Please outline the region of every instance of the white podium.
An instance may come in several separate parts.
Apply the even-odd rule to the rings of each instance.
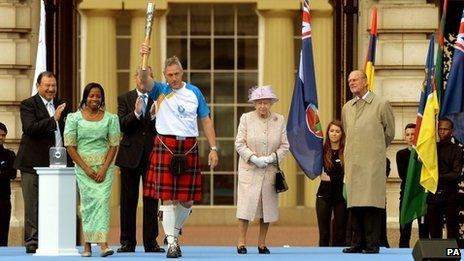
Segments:
[[[76,245],[76,181],[74,168],[59,168],[37,167],[35,169],[39,177],[38,224],[39,229],[38,242],[38,248],[35,255],[40,256],[68,256],[79,255]]]

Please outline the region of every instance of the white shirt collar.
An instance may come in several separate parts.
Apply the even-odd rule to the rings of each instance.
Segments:
[[[48,101],[41,96],[39,94],[39,96],[42,100],[45,106],[48,106],[46,105],[50,102],[53,104],[54,100],[52,99],[51,101]]]
[[[370,92],[369,89],[360,99],[357,95],[356,98],[356,100],[363,99],[364,101]]]
[[[180,91],[181,90],[186,87],[186,82],[183,81],[182,83],[182,87],[178,89],[173,89],[171,86],[171,90],[174,92]]]
[[[137,88],[136,91],[139,98],[142,94],[146,99],[148,96],[148,95],[149,94],[145,93],[140,92]]]

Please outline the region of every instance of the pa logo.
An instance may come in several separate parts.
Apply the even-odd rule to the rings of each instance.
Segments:
[[[446,248],[446,256],[451,256],[451,257],[455,256],[459,256],[459,257],[461,256],[460,249],[458,248]]]

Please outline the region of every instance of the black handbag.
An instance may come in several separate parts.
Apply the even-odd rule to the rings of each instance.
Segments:
[[[279,161],[277,153],[275,153],[276,157],[277,171],[275,175],[275,188],[277,193],[279,193],[287,191],[289,188],[286,182],[284,173],[283,172],[280,168],[279,163]]]

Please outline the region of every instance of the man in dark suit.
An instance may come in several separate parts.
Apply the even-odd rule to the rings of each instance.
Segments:
[[[150,154],[152,150],[153,138],[156,134],[154,123],[154,119],[151,119],[149,110],[153,103],[153,100],[149,98],[146,91],[143,86],[137,73],[134,75],[137,88],[129,92],[118,97],[118,114],[120,122],[121,130],[124,134],[115,163],[121,169],[121,195],[120,215],[121,229],[120,240],[121,246],[116,252],[134,252],[136,245],[136,216],[139,192],[140,176],[145,182],[147,165]],[[157,220],[158,204],[158,200],[148,197],[143,197],[143,241],[145,252],[165,252],[164,248],[160,248],[156,240],[158,233],[158,224]]]
[[[46,71],[39,74],[37,81],[37,94],[22,101],[20,107],[20,115],[23,132],[14,168],[21,170],[21,180],[24,203],[24,234],[26,253],[35,253],[38,245],[38,177],[34,167],[49,167],[49,148],[53,146],[62,146],[63,142],[62,137],[62,132],[64,129],[64,119],[67,113],[65,109],[66,105],[56,98],[57,86],[55,75],[51,72]]]
[[[11,193],[10,180],[16,179],[16,169],[13,168],[13,164],[16,157],[15,153],[11,150],[4,147],[4,143],[6,138],[7,133],[7,129],[5,125],[0,122],[0,246],[8,246],[8,239],[10,222],[11,214],[11,204],[10,197]]]

